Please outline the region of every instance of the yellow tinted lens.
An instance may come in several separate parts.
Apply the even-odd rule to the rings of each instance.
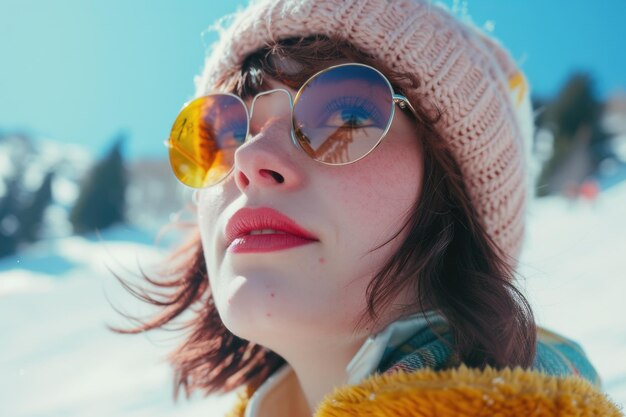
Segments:
[[[224,179],[230,171],[233,165],[235,151],[246,139],[248,128],[248,121],[246,108],[239,98],[228,94],[216,94],[195,99],[185,107],[178,116],[174,124],[169,138],[170,162],[175,175],[182,182],[190,187],[199,188],[210,186]]]

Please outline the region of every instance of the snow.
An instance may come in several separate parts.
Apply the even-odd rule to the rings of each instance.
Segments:
[[[130,280],[137,272],[137,264],[149,270],[167,251],[165,245],[153,245],[153,235],[127,227],[119,227],[89,238],[72,237],[42,242],[13,257],[0,259],[0,394],[3,416],[103,416],[138,417],[223,415],[233,401],[233,396],[203,398],[199,393],[186,401],[182,393],[177,404],[173,400],[172,372],[164,358],[180,341],[170,333],[162,332],[131,336],[111,333],[105,325],[127,327],[131,324],[114,311],[113,306],[128,314],[143,316],[152,311],[124,291],[111,274],[110,269]],[[626,276],[626,181],[604,192],[593,205],[586,202],[571,203],[558,197],[543,198],[534,203],[529,212],[529,227],[520,269],[520,284],[533,305],[539,324],[572,338],[581,344],[601,375],[605,389],[617,404],[626,405]]]
[[[604,387],[619,403],[626,404],[626,272],[626,181],[606,190],[594,204],[582,201],[577,204],[572,204],[558,197],[550,197],[540,200],[532,210],[529,219],[529,230],[520,266],[527,294],[535,311],[539,324],[548,327],[581,343],[602,378]]]
[[[130,323],[115,312],[110,304],[131,315],[146,315],[149,310],[125,292],[113,277],[108,268],[129,278],[138,273],[137,264],[146,267],[161,259],[165,250],[151,245],[151,236],[130,228],[118,228],[103,233],[102,239],[73,237],[42,243],[15,257],[0,259],[0,333],[0,400],[2,417],[25,416],[196,416],[214,412],[225,413],[233,398],[229,396],[207,399],[195,394],[188,402],[181,393],[178,405],[173,402],[172,372],[163,358],[177,344],[171,335],[164,332],[147,335],[119,335],[109,331],[105,325],[130,327]]]

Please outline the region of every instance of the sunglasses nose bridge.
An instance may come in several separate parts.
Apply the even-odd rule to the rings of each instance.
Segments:
[[[249,112],[250,118],[250,136],[258,133],[264,125],[272,119],[284,117],[286,113],[290,119],[293,111],[293,97],[290,91],[281,88],[262,92],[256,95],[251,103]],[[281,98],[282,94],[273,94],[276,93],[282,93],[287,96],[287,101]],[[284,106],[288,103],[288,107]]]

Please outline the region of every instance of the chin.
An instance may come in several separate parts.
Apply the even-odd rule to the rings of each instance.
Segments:
[[[222,285],[218,291],[213,291],[217,308],[222,322],[229,331],[240,338],[262,344],[261,338],[265,335],[265,337],[277,327],[275,321],[277,317],[272,310],[272,292],[258,280],[252,279],[242,276],[237,276]]]
[[[267,310],[267,303],[259,299],[258,295],[250,297],[244,292],[233,295],[228,304],[219,309],[221,319],[226,328],[237,337],[260,345],[274,351],[281,352],[292,342],[300,343],[307,333],[317,333],[309,324],[302,320],[300,312],[281,310]],[[317,326],[323,326],[323,323],[316,323]]]

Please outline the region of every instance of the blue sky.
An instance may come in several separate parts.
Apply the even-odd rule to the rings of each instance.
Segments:
[[[206,46],[215,40],[215,34],[205,30],[219,17],[234,10],[246,1],[172,0],[56,0],[0,0],[0,131],[24,131],[61,141],[85,144],[98,155],[107,150],[113,137],[121,131],[126,131],[131,138],[125,149],[130,157],[166,157],[166,149],[162,144],[180,107],[193,93],[193,77],[201,71]],[[493,34],[507,46],[526,72],[536,95],[547,96],[555,94],[573,70],[589,71],[594,78],[599,96],[605,97],[618,88],[626,92],[626,56],[622,40],[626,38],[626,2],[620,0],[590,1],[488,0],[470,0],[462,3],[479,26],[493,21]]]

